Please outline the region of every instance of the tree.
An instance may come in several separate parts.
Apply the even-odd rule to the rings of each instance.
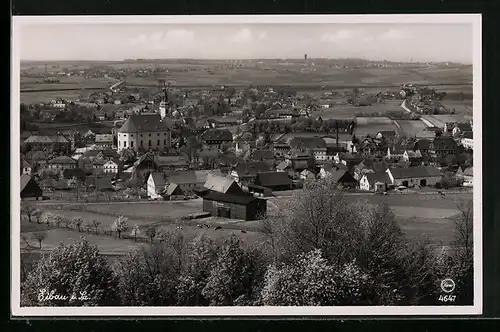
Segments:
[[[81,231],[81,227],[83,223],[83,219],[81,217],[77,217],[73,219],[72,218],[72,223],[74,227],[76,227],[79,233]]]
[[[48,235],[47,232],[39,231],[40,232],[36,232],[32,233],[33,239],[39,242],[39,248],[42,249],[42,242],[47,236]]]
[[[41,258],[36,266],[21,286],[21,305],[26,306],[103,306],[116,305],[118,296],[116,292],[116,285],[113,274],[107,263],[107,259],[100,254],[96,246],[90,245],[84,238],[79,241],[68,245],[61,244],[48,255]]]
[[[363,297],[364,289],[370,287],[370,276],[362,271],[354,262],[336,267],[330,264],[321,254],[321,250],[316,250],[300,255],[290,263],[279,266],[271,265],[266,272],[264,284],[260,295],[261,305],[298,306],[320,306],[353,305],[364,304]]]
[[[117,232],[118,238],[121,238],[121,233],[127,231],[128,227],[128,218],[123,216],[119,216],[114,222],[112,225],[112,230],[116,232]]]
[[[189,243],[186,265],[183,270],[179,279],[179,284],[177,290],[178,304],[184,306],[205,306],[209,304],[209,300],[202,295],[203,289],[207,283],[214,262],[217,256],[217,248],[215,243],[205,235],[201,234]]]
[[[148,238],[149,238],[151,243],[153,243],[153,240],[157,233],[157,229],[156,226],[152,225],[151,225],[147,227],[146,234]]]
[[[206,285],[202,291],[202,295],[208,300],[210,305],[235,305],[248,303],[255,295],[256,287],[263,277],[264,269],[260,269],[259,258],[253,254],[257,253],[244,248],[240,240],[236,236],[232,235],[224,241],[219,251],[218,257],[214,264]]]
[[[84,223],[85,231],[88,233],[90,233],[93,228],[93,221],[92,221],[89,220]]]
[[[69,179],[67,183],[70,188],[75,188],[76,190],[76,199],[78,202],[79,198],[79,193],[81,184],[81,180],[80,179],[76,177],[71,177],[73,178]]]
[[[35,206],[30,205],[26,205],[22,207],[21,212],[21,213],[27,217],[29,223],[31,223],[35,217],[36,214],[39,213]]]
[[[184,250],[179,250],[179,243],[185,244],[184,237],[179,233],[171,232],[168,241],[154,244],[148,247],[142,247],[117,260],[114,269],[118,279],[118,287],[121,297],[121,301],[122,305],[133,306],[172,306],[177,304],[177,288],[179,276],[181,271],[180,264],[184,259]]]
[[[131,234],[134,238],[135,243],[137,241],[137,237],[140,233],[140,230],[138,225],[136,223],[132,228]]]
[[[98,229],[101,224],[101,221],[94,219],[93,221],[92,219],[92,224],[95,230],[95,233],[98,234]]]

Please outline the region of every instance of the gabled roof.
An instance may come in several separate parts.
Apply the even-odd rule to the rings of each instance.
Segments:
[[[451,150],[456,149],[457,145],[455,141],[452,137],[436,137],[432,142],[432,146],[434,150]]]
[[[266,187],[271,186],[278,186],[285,185],[290,186],[292,185],[292,181],[289,176],[288,173],[284,172],[265,172],[261,173],[258,173],[255,182],[262,186]]]
[[[169,129],[167,124],[161,120],[160,114],[133,114],[129,116],[129,117],[118,131],[120,133],[150,132],[161,132],[166,131]]]
[[[280,170],[284,170],[290,167],[292,165],[289,162],[283,161],[277,165],[276,169]]]
[[[414,149],[417,150],[429,150],[431,146],[432,142],[430,140],[426,139],[421,139],[416,142],[415,141]]]
[[[252,155],[253,160],[259,161],[260,160],[270,159],[274,159],[274,154],[271,150],[265,149],[258,149],[260,150],[255,150]]]
[[[204,188],[217,192],[225,194],[229,189],[232,185],[236,184],[237,185],[235,181],[233,179],[225,177],[209,174],[206,181],[204,185]]]
[[[364,175],[367,179],[370,185],[371,186],[372,186],[377,182],[386,183],[390,183],[391,181],[388,174],[386,172],[382,171],[383,172],[379,172],[367,173]]]
[[[471,131],[465,131],[462,136],[462,138],[471,139],[473,139],[473,132]]]
[[[304,149],[325,148],[326,144],[325,140],[319,137],[293,137],[288,143],[292,149]]]
[[[457,127],[463,132],[464,131],[472,131],[472,127],[470,123],[457,123],[456,126]]]
[[[162,188],[164,187],[166,183],[165,178],[163,173],[159,172],[152,172],[151,174],[150,172],[150,177],[152,177],[154,184],[156,188]]]
[[[348,182],[356,182],[356,181],[350,173],[346,170],[343,170],[339,169],[331,173],[331,175],[330,180],[334,182],[335,183],[341,182],[341,180],[344,180]]]
[[[217,201],[222,202],[233,203],[242,205],[246,205],[254,201],[259,199],[254,197],[250,195],[236,195],[224,194],[217,192],[212,191],[205,195],[203,198],[205,200]]]
[[[20,177],[20,191],[22,192],[27,185],[32,179],[32,177],[28,175],[24,174],[23,173]]]
[[[473,176],[473,168],[472,166],[467,168],[463,171],[463,175],[468,176]]]
[[[217,170],[215,171],[184,171],[167,173],[167,178],[169,182],[179,184],[202,184],[206,183],[208,176],[211,174],[222,176],[222,173]]]
[[[49,138],[55,143],[69,143],[69,140],[63,135],[53,135]]]
[[[111,134],[96,134],[95,138],[95,142],[97,143],[102,142],[112,142],[113,140],[113,135]]]
[[[389,169],[394,179],[414,178],[437,177],[442,175],[440,171],[436,167],[430,166],[412,166],[414,167],[402,168],[391,168]]]
[[[24,159],[22,159],[22,167],[25,168],[31,168],[32,166]]]
[[[154,156],[154,162],[158,167],[177,166],[184,166],[189,164],[189,161],[183,156]]]
[[[228,142],[233,140],[233,136],[231,132],[229,130],[225,129],[208,129],[201,135],[201,139],[205,141],[228,141]]]
[[[77,161],[67,156],[58,156],[48,161],[49,164],[76,164],[77,162]]]
[[[182,195],[184,194],[182,190],[179,186],[179,185],[175,183],[171,183],[167,188],[165,191],[165,194],[170,196],[173,195]]]
[[[35,135],[31,135],[23,142],[26,143],[53,143],[53,141],[49,136]]]
[[[264,161],[250,161],[246,162],[241,162],[236,165],[235,170],[238,174],[239,176],[246,175],[254,176],[258,174],[256,173],[268,172],[272,171],[274,167],[275,166],[271,164]]]

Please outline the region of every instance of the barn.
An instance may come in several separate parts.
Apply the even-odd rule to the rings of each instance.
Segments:
[[[31,176],[24,174],[20,176],[20,191],[21,199],[27,198],[34,197],[38,200],[38,198],[43,196],[42,190],[36,181]]]
[[[261,173],[258,173],[254,184],[260,186],[268,188],[274,191],[291,190],[292,188],[292,181],[287,172],[265,172]]]
[[[422,186],[433,186],[441,180],[442,176],[441,172],[435,167],[431,166],[413,166],[415,167],[401,168],[390,168],[386,171],[390,178],[392,186],[403,186],[407,187]]]
[[[259,219],[266,214],[267,206],[267,201],[264,199],[260,199],[249,195],[241,196],[243,195],[226,194],[218,193],[220,192],[211,191],[203,197],[203,212],[209,212],[212,216],[235,219],[246,220],[246,221]]]

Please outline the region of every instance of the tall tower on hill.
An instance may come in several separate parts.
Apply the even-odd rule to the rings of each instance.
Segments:
[[[305,61],[306,59],[307,61],[307,57],[308,57],[306,53],[304,56]]]

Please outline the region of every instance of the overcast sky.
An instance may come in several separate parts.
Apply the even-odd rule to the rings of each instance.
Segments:
[[[192,24],[176,25],[172,24],[156,25],[94,25],[31,25],[23,26],[21,32],[21,60],[120,60],[134,58],[248,59],[253,58],[302,58],[306,52],[309,57],[334,58],[354,57],[372,60],[412,61],[451,61],[472,64],[472,25],[468,24],[357,24]]]

